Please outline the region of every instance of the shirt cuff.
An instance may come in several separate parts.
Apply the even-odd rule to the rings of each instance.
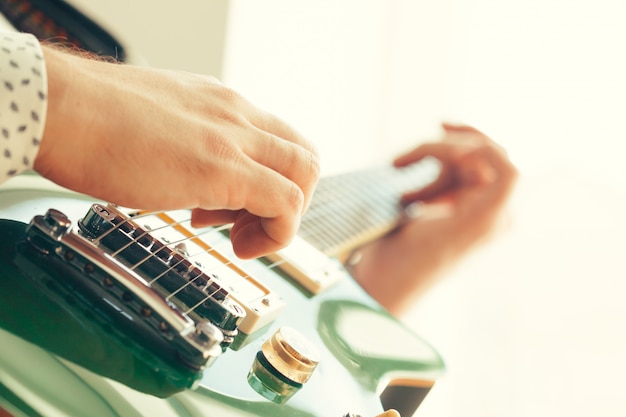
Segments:
[[[0,32],[0,183],[19,173],[32,168],[37,154],[44,130],[47,107],[47,76],[43,52],[40,44],[36,37],[30,34],[13,32]]]

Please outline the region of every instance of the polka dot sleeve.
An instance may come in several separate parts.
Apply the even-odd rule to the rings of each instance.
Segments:
[[[17,174],[33,167],[34,160],[43,134],[47,105],[47,78],[45,64],[41,47],[37,39],[31,34],[11,32],[0,32],[0,183]]]

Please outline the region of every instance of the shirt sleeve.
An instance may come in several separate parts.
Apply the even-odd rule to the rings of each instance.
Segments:
[[[47,106],[47,76],[43,53],[39,42],[32,34],[12,32],[0,32],[0,183],[19,173],[32,168],[43,135]]]

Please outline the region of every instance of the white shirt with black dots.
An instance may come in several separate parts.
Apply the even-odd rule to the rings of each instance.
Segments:
[[[24,171],[32,168],[43,135],[47,108],[47,76],[43,53],[39,42],[32,34],[12,32],[0,32],[0,183]]]

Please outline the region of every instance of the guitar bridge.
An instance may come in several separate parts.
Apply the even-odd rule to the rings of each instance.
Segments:
[[[241,308],[228,297],[228,293],[197,271],[190,269],[183,272],[177,265],[189,266],[178,252],[168,250],[162,243],[146,235],[139,239],[136,225],[113,207],[94,204],[80,224],[80,232],[71,230],[71,221],[62,213],[51,208],[45,215],[35,216],[26,229],[26,242],[20,245],[20,253],[55,279],[46,283],[50,289],[61,288],[60,292],[81,303],[108,325],[144,350],[171,363],[181,363],[191,369],[201,370],[220,355],[237,333],[237,325],[245,314]],[[183,290],[173,294],[170,287],[185,280],[184,288],[191,287],[190,282],[204,282],[203,286],[192,285],[198,290],[185,298],[177,297]],[[194,301],[201,313],[185,307],[191,297],[202,297],[201,303]],[[146,277],[156,271],[167,279],[158,284]],[[139,258],[145,260],[143,268],[138,268]],[[158,257],[154,252],[163,252]]]
[[[189,260],[182,240],[173,246],[172,242],[163,242],[152,235],[149,230],[144,228],[112,205],[93,204],[84,218],[77,223],[81,234],[139,275],[168,301],[173,303],[191,316],[203,318],[219,328],[224,335],[223,348],[228,347],[237,335],[239,324],[245,315],[243,308],[230,297],[228,291],[217,282],[217,277],[206,273]]]

